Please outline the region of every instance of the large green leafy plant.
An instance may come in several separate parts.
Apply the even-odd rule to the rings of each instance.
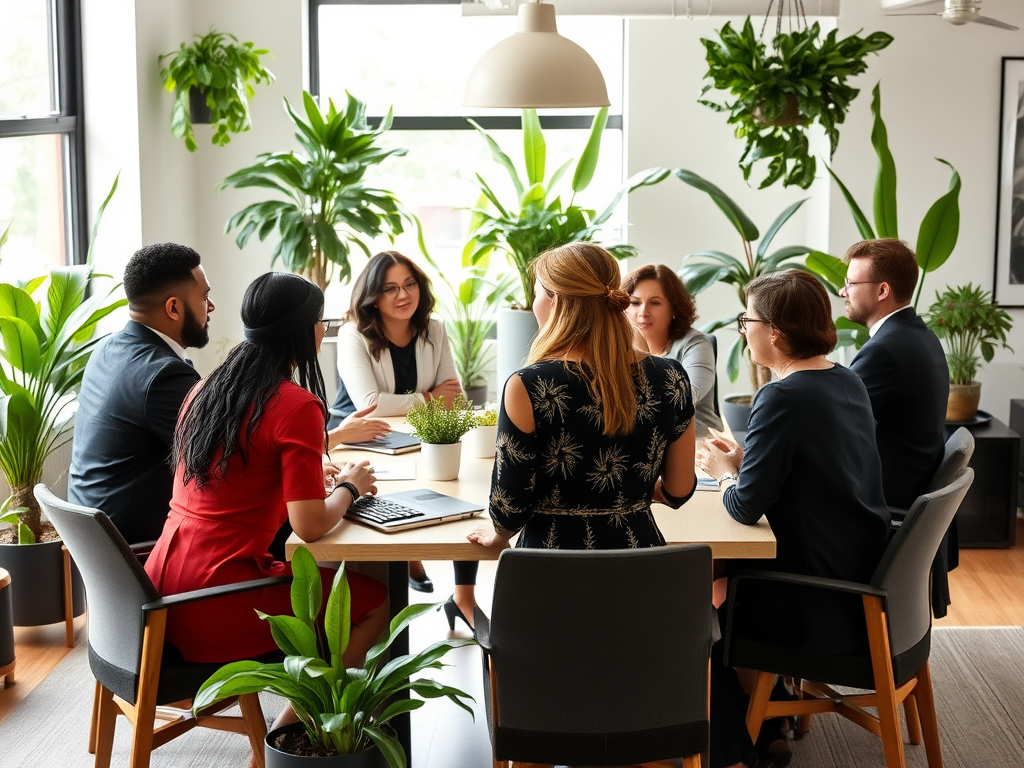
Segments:
[[[392,124],[391,110],[376,128],[369,127],[364,103],[348,93],[345,108],[339,111],[331,100],[324,115],[309,92],[302,93],[306,121],[294,112],[286,99],[284,108],[295,126],[302,153],[290,152],[261,153],[255,163],[230,175],[220,184],[221,188],[264,188],[278,193],[286,199],[273,199],[248,205],[229,219],[225,231],[237,228],[236,244],[242,249],[254,233],[263,241],[275,230],[281,235],[272,255],[272,265],[281,259],[286,268],[325,288],[335,274],[344,282],[351,277],[350,255],[353,245],[370,257],[367,241],[386,235],[392,240],[404,231],[402,207],[392,192],[367,185],[365,177],[370,168],[393,156],[406,155],[404,148],[384,149],[379,140]]]
[[[742,258],[719,251],[703,251],[687,254],[679,274],[689,293],[694,296],[717,282],[734,286],[741,311],[745,309],[747,302],[746,288],[756,277],[776,270],[805,267],[802,262],[794,262],[812,251],[804,245],[793,245],[771,250],[771,245],[778,232],[806,200],[801,200],[787,207],[771,224],[763,236],[753,222],[732,199],[717,186],[691,171],[677,168],[674,173],[681,181],[707,194],[726,217],[740,236],[743,250]],[[744,336],[738,335],[728,354],[727,369],[730,380],[736,381],[746,344]],[[770,380],[770,371],[749,360],[752,387],[755,391]],[[731,314],[706,325],[702,330],[708,333],[736,323],[736,314]]]
[[[607,122],[607,108],[602,108],[594,118],[586,146],[575,162],[567,205],[557,190],[560,182],[574,161],[571,157],[546,178],[546,144],[536,110],[524,108],[522,115],[524,150],[525,182],[509,157],[489,133],[470,120],[488,144],[494,160],[505,169],[514,188],[516,197],[511,203],[502,201],[492,185],[477,174],[477,182],[482,193],[481,203],[474,209],[475,228],[471,233],[471,263],[475,264],[494,250],[503,250],[520,277],[522,294],[517,301],[524,310],[532,308],[534,297],[532,264],[543,251],[575,241],[593,241],[626,195],[638,187],[655,185],[669,176],[668,168],[653,168],[642,171],[630,178],[601,213],[575,205],[575,196],[590,185],[597,167],[602,133]],[[631,245],[603,245],[612,255],[620,259],[636,256],[638,251]]]
[[[828,169],[847,203],[861,238],[867,240],[890,238],[899,239],[897,196],[897,175],[895,162],[888,145],[887,130],[881,112],[880,84],[873,88],[871,108],[873,119],[871,139],[878,161],[872,204],[874,228],[847,187],[832,169]],[[926,276],[941,267],[950,257],[958,240],[960,221],[959,198],[962,184],[959,174],[949,162],[935,158],[951,170],[949,189],[932,204],[919,225],[915,250],[920,270],[919,279],[913,298],[913,308],[917,309]],[[834,293],[841,289],[847,273],[847,265],[834,256],[815,251],[807,257],[807,267],[823,278]],[[859,348],[868,338],[867,328],[841,317],[835,320],[841,345],[854,345]]]
[[[351,597],[344,564],[338,569],[328,598],[321,632],[317,624],[322,602],[321,577],[315,560],[305,547],[298,547],[293,555],[291,594],[293,616],[269,616],[260,612],[260,618],[269,622],[274,641],[285,655],[284,663],[233,662],[219,669],[201,686],[192,705],[195,713],[228,697],[266,691],[285,698],[295,711],[312,746],[322,755],[351,754],[378,746],[392,768],[406,768],[407,758],[395,735],[383,726],[396,716],[423,707],[424,699],[445,697],[473,716],[468,693],[419,676],[425,670],[443,668],[440,659],[452,649],[476,643],[470,638],[438,641],[417,653],[385,660],[387,650],[413,619],[436,607],[428,603],[407,606],[391,622],[387,636],[367,653],[363,668],[345,668],[342,660],[349,643]],[[423,699],[395,698],[409,690]]]
[[[209,109],[213,132],[211,143],[223,146],[231,141],[230,133],[238,133],[249,130],[251,123],[248,100],[255,94],[253,86],[262,82],[269,85],[275,77],[260,61],[260,57],[269,53],[267,49],[257,49],[252,42],[240,43],[235,36],[212,29],[205,36],[195,35],[196,40],[190,45],[181,42],[179,50],[160,56],[158,61],[171,60],[160,70],[165,89],[175,95],[171,116],[172,133],[176,138],[184,138],[188,150],[193,153],[197,147],[190,112],[190,96],[193,88],[198,91]]]
[[[834,153],[839,141],[838,125],[843,123],[850,104],[860,91],[845,84],[848,78],[866,71],[866,56],[886,48],[894,39],[885,32],[875,32],[864,38],[854,35],[839,40],[835,29],[821,38],[819,23],[776,35],[772,42],[773,52],[769,55],[767,46],[755,33],[749,16],[739,33],[727,22],[719,32],[719,41],[704,39],[709,81],[701,93],[714,89],[727,91],[734,100],[721,104],[706,99],[699,102],[717,111],[729,113],[728,123],[735,126],[735,135],[746,143],[739,165],[748,180],[754,163],[765,159],[769,162],[767,173],[759,186],[764,189],[782,179],[783,186],[796,185],[805,189],[814,181],[816,162],[810,151],[806,128],[815,121],[820,124],[830,140],[830,153]]]
[[[40,480],[47,455],[72,439],[69,425],[87,361],[103,337],[96,335],[96,323],[128,302],[111,297],[120,285],[98,291],[94,278],[107,277],[94,274],[90,253],[86,265],[53,268],[23,285],[0,283],[0,333],[3,343],[0,353],[0,468],[12,492],[0,507],[0,522],[17,524],[19,543],[34,543],[42,534],[40,511],[32,490]],[[93,230],[93,241],[103,213],[117,186],[117,180],[100,209]]]
[[[1006,337],[1012,326],[1012,321],[1008,313],[994,304],[989,293],[969,283],[965,286],[948,287],[942,294],[936,293],[936,301],[929,307],[926,322],[947,345],[947,357],[951,384],[967,385],[974,381],[980,361],[991,362],[997,344],[1007,349]]]

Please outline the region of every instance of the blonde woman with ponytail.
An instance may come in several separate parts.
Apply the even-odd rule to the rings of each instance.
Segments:
[[[502,550],[517,532],[519,548],[605,549],[656,546],[666,543],[651,513],[652,500],[678,508],[692,495],[696,481],[694,473],[694,409],[688,380],[679,362],[634,350],[632,328],[624,312],[631,299],[620,287],[619,265],[605,249],[591,243],[574,243],[543,253],[535,263],[536,295],[533,309],[541,327],[530,351],[529,365],[513,374],[506,383],[501,405],[489,509],[492,522],[472,532],[469,540]]]

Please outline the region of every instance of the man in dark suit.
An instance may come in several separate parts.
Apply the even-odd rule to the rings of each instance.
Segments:
[[[905,243],[892,239],[861,241],[851,247],[844,257],[848,270],[845,287],[839,292],[846,300],[846,318],[867,326],[871,337],[852,361],[851,367],[864,381],[869,394],[876,423],[876,440],[882,464],[884,493],[887,505],[906,509],[925,491],[942,458],[945,441],[945,416],[949,387],[949,375],[944,353],[938,338],[916,314],[910,303],[917,283],[919,269],[916,256]]]
[[[906,510],[925,492],[942,459],[945,441],[945,417],[949,388],[949,373],[941,342],[909,305],[920,274],[917,259],[907,244],[893,238],[858,242],[849,249],[843,259],[849,266],[845,285],[839,294],[846,299],[846,318],[867,326],[871,336],[854,359],[850,368],[860,376],[868,391],[876,424],[876,441],[882,465],[884,497],[889,506]],[[937,618],[945,615],[949,600],[947,573],[958,565],[958,542],[953,524],[933,566],[933,612]]]
[[[84,373],[76,416],[68,491],[71,502],[104,510],[130,544],[158,539],[168,513],[174,475],[170,460],[174,430],[180,406],[200,376],[185,355],[185,348],[201,348],[209,342],[208,315],[215,309],[209,298],[210,286],[196,251],[183,245],[165,243],[145,246],[132,257],[126,266],[123,283],[131,318],[123,330],[108,337],[91,356]]]

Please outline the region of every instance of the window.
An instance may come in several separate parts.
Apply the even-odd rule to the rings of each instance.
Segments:
[[[84,153],[81,112],[79,0],[22,0],[0,3],[0,232],[11,223],[10,238],[0,254],[0,280],[26,280],[51,266],[84,261],[86,253],[84,182]]]
[[[486,50],[515,31],[515,16],[463,18],[458,2],[402,0],[374,3],[364,0],[310,0],[311,52],[311,87],[325,105],[327,97],[343,104],[346,89],[366,103],[369,115],[381,116],[391,107],[396,118],[384,142],[409,149],[409,155],[382,163],[373,183],[392,190],[420,218],[431,254],[454,277],[468,232],[469,211],[479,196],[474,174],[480,173],[505,200],[513,193],[506,171],[493,161],[486,144],[466,120],[470,116],[493,135],[524,176],[519,110],[486,110],[487,114],[469,114],[461,104],[468,72]],[[583,46],[596,60],[605,77],[612,104],[596,178],[576,203],[602,210],[622,184],[623,20],[618,18],[571,16],[558,19],[559,32]],[[541,110],[547,146],[547,175],[583,150],[595,109]],[[610,222],[609,241],[620,241],[624,218]],[[395,246],[411,255],[419,253],[413,236]],[[333,309],[348,303],[329,295]]]

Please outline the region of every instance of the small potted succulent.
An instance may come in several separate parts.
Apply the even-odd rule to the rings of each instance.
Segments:
[[[269,85],[275,77],[260,61],[260,57],[269,53],[267,49],[257,49],[252,42],[240,43],[234,35],[218,32],[212,28],[205,36],[195,35],[196,41],[189,46],[182,42],[178,50],[159,57],[159,61],[170,60],[161,70],[164,88],[175,96],[171,116],[172,134],[177,138],[184,138],[188,150],[193,153],[197,147],[192,123],[211,123],[214,130],[210,143],[223,146],[231,142],[230,134],[249,130],[251,123],[248,100],[255,94],[253,86],[262,82]]]
[[[469,638],[438,641],[418,653],[386,660],[386,651],[414,618],[438,606],[427,603],[407,606],[391,622],[387,636],[367,653],[363,668],[344,668],[342,660],[350,636],[350,595],[344,562],[337,571],[327,602],[323,630],[316,624],[321,608],[321,576],[315,560],[305,547],[298,547],[293,556],[291,598],[294,616],[259,616],[270,623],[275,641],[286,656],[283,663],[235,662],[225,665],[204,683],[194,699],[194,714],[228,697],[266,691],[286,699],[300,720],[270,731],[265,738],[266,768],[284,768],[307,764],[329,768],[405,768],[408,758],[388,723],[393,717],[422,707],[424,699],[445,697],[473,716],[468,693],[423,677],[423,671],[440,668],[439,660],[450,650],[477,642]],[[403,691],[411,691],[423,699],[401,698]]]
[[[475,417],[468,401],[460,393],[449,408],[442,399],[433,399],[413,407],[406,416],[421,441],[421,460],[419,468],[424,480],[452,480],[458,477],[461,454],[461,437],[476,426]]]
[[[969,283],[965,286],[948,287],[942,294],[936,294],[936,300],[929,308],[926,322],[939,338],[945,341],[950,378],[950,392],[946,418],[948,422],[970,421],[975,418],[980,400],[981,384],[974,380],[981,361],[991,362],[997,344],[1006,349],[1011,349],[1005,340],[1013,322],[1008,313],[994,304],[989,293]]]
[[[494,458],[497,434],[497,422],[498,416],[496,403],[486,405],[482,410],[474,412],[474,428],[467,432],[463,439],[468,454],[475,458]]]

